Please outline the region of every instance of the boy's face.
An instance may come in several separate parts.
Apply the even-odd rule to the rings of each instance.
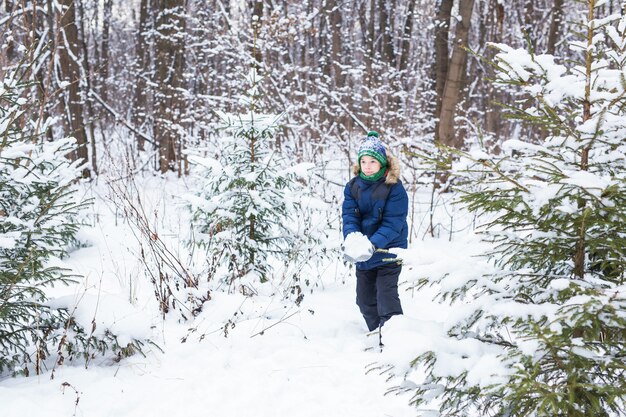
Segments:
[[[361,171],[367,176],[373,175],[380,171],[381,167],[382,167],[379,161],[372,157],[367,155],[361,156],[360,163]]]

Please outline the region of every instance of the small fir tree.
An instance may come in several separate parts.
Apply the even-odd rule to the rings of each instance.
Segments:
[[[485,221],[482,229],[485,239],[493,243],[493,251],[487,255],[493,262],[495,272],[453,284],[454,278],[443,277],[427,279],[422,284],[446,283],[439,295],[455,304],[459,318],[449,331],[451,350],[444,352],[429,351],[417,358],[415,364],[425,366],[426,378],[417,390],[415,401],[417,405],[436,404],[443,415],[568,416],[597,416],[624,415],[626,390],[626,254],[626,15],[595,19],[595,1],[587,1],[587,17],[583,24],[583,40],[570,44],[580,60],[567,65],[558,64],[553,57],[499,45],[495,63],[498,85],[517,88],[519,104],[510,108],[511,116],[540,125],[547,136],[533,143],[517,140],[504,142],[502,155],[491,155],[479,150],[462,155],[462,175],[471,181],[463,191],[462,202]],[[489,369],[477,368],[489,363]],[[454,370],[448,365],[459,364]]]
[[[325,235],[317,225],[311,193],[297,175],[305,166],[294,166],[272,146],[280,116],[259,113],[258,106],[261,95],[259,87],[260,77],[253,69],[247,78],[249,89],[243,101],[248,108],[245,113],[236,115],[217,112],[223,123],[221,130],[225,133],[219,140],[216,158],[190,158],[199,168],[201,180],[201,190],[190,201],[193,214],[193,243],[207,250],[210,275],[230,285],[245,277],[247,282],[286,281],[289,287],[299,287],[299,273],[290,267],[327,253],[326,248],[322,243]],[[279,277],[274,274],[279,264],[289,271]]]
[[[78,226],[75,219],[80,205],[75,198],[72,184],[80,174],[79,162],[72,163],[64,156],[75,148],[75,140],[64,139],[53,142],[40,140],[48,127],[44,121],[31,118],[32,101],[28,100],[29,86],[21,81],[16,72],[5,77],[0,87],[0,372],[31,362],[38,364],[38,359],[45,357],[50,343],[49,336],[64,325],[64,314],[46,307],[45,287],[60,283],[67,283],[70,277],[67,272],[47,264],[48,259],[63,256],[67,247],[72,241]]]
[[[80,162],[72,162],[65,156],[76,149],[75,140],[70,138],[60,139],[53,142],[46,141],[44,133],[51,125],[36,116],[39,103],[31,97],[35,87],[24,81],[18,72],[4,76],[0,84],[0,375],[6,373],[27,375],[33,370],[38,374],[44,370],[43,366],[56,366],[67,360],[84,359],[86,363],[98,354],[113,353],[120,359],[141,350],[144,342],[135,339],[121,346],[116,335],[106,329],[85,329],[72,315],[76,306],[67,305],[62,301],[51,302],[45,293],[52,285],[69,283],[75,278],[68,271],[52,265],[51,259],[64,257],[68,247],[74,244],[80,210],[87,204],[77,199],[75,182],[81,173]]]

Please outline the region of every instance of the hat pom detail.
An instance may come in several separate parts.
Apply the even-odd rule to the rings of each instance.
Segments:
[[[374,158],[379,161],[383,168],[387,166],[387,157],[385,148],[381,141],[380,141],[378,132],[370,131],[367,137],[363,139],[359,147],[357,155],[359,163],[362,157],[366,155]]]

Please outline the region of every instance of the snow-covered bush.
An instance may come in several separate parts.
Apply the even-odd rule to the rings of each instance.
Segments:
[[[466,152],[455,169],[469,180],[460,200],[484,222],[480,230],[493,249],[487,255],[497,269],[495,273],[455,281],[453,277],[430,277],[423,285],[442,285],[439,297],[455,306],[454,320],[447,333],[462,349],[452,352],[428,351],[416,359],[415,366],[424,368],[427,376],[418,386],[415,402],[419,407],[438,406],[441,415],[588,416],[624,415],[626,331],[626,230],[626,22],[626,16],[615,15],[602,19],[585,20],[583,41],[570,44],[578,52],[579,62],[558,63],[556,58],[495,44],[499,51],[495,59],[498,86],[513,86],[518,94],[519,104],[509,109],[513,117],[541,125],[546,136],[535,141],[511,140],[504,142],[500,156],[477,150]],[[472,368],[480,363],[489,367],[479,372]],[[589,2],[589,16],[593,16],[593,2]]]
[[[303,264],[329,254],[324,239],[325,216],[317,216],[321,207],[305,184],[310,165],[295,165],[271,146],[281,116],[260,113],[257,108],[259,97],[259,77],[254,70],[248,75],[249,90],[244,100],[249,110],[239,115],[218,113],[223,123],[223,134],[213,155],[207,157],[193,156],[189,159],[195,164],[200,188],[195,195],[188,197],[193,214],[192,243],[206,250],[210,278],[230,287],[240,285],[249,290],[257,283],[269,282],[297,292],[301,291],[300,270]]]

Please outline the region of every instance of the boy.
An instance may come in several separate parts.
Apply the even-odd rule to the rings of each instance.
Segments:
[[[353,168],[354,177],[346,184],[342,209],[344,244],[346,259],[356,263],[357,293],[356,301],[370,331],[380,328],[391,316],[403,313],[398,293],[398,279],[402,267],[400,261],[389,260],[396,256],[387,252],[389,248],[407,248],[408,228],[407,224],[408,204],[408,197],[400,179],[400,168],[398,160],[387,153],[376,132],[369,132],[358,149],[358,162]]]

